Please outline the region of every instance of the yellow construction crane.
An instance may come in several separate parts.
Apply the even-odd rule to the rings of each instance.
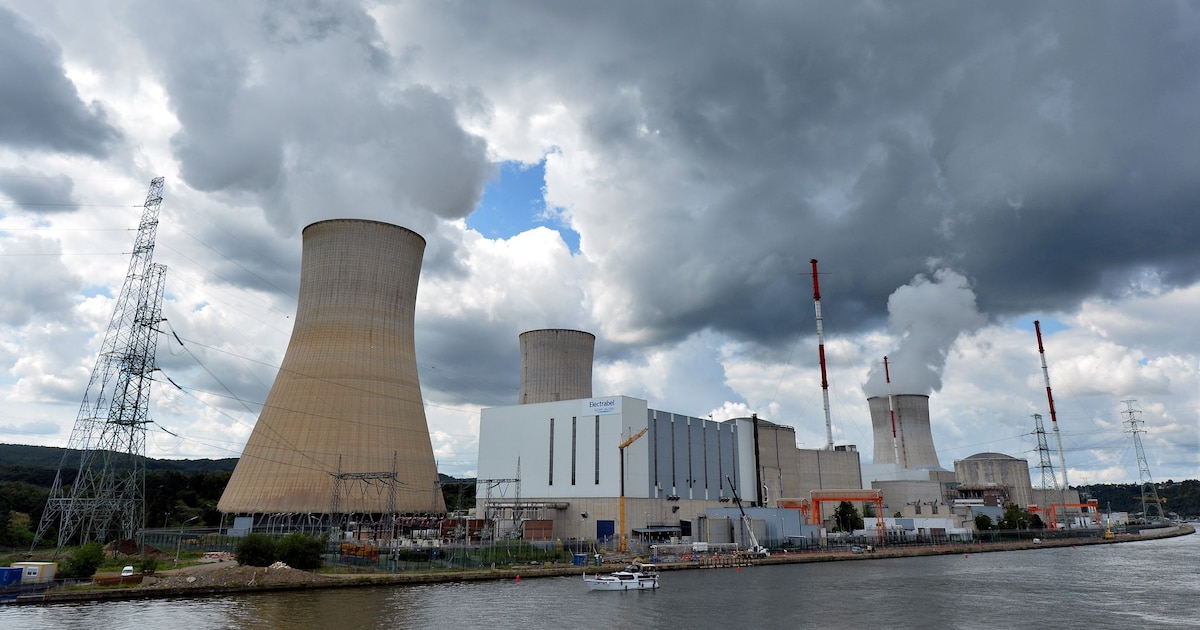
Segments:
[[[624,482],[625,478],[625,464],[624,449],[647,433],[649,427],[646,427],[619,444],[620,462],[620,497],[619,501],[620,509],[620,540],[619,551],[623,553],[627,552],[626,523],[625,490]]]

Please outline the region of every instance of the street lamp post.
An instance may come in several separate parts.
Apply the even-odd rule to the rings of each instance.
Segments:
[[[175,566],[178,566],[181,548],[181,544],[184,528],[187,524],[200,518],[198,515],[187,520],[181,524],[178,538],[177,539],[177,547],[174,562]]]

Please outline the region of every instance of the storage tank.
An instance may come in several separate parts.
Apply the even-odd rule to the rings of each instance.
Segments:
[[[595,336],[584,331],[561,329],[540,329],[524,332],[519,337],[521,356],[521,379],[518,404],[528,404],[592,398],[592,370]]]
[[[293,331],[283,362],[250,438],[217,506],[222,512],[240,514],[445,512],[418,378],[414,339],[415,301],[425,242],[421,235],[399,226],[368,220],[338,219],[316,222],[304,228],[300,292]]]

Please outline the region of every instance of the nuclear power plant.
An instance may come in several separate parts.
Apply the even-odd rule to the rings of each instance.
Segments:
[[[298,524],[306,519],[341,531],[345,540],[383,542],[392,547],[412,543],[419,528],[428,537],[432,521],[462,532],[464,538],[595,541],[624,548],[628,538],[670,545],[682,540],[755,547],[757,539],[801,547],[822,542],[836,503],[852,502],[872,512],[869,528],[876,540],[970,535],[973,509],[999,509],[997,497],[1030,498],[1017,462],[1002,462],[1000,476],[983,470],[998,458],[991,455],[956,463],[967,483],[941,467],[933,441],[928,394],[905,394],[868,397],[874,443],[872,464],[862,464],[855,444],[836,445],[826,408],[827,443],[823,449],[798,449],[795,429],[756,416],[720,420],[654,409],[647,401],[618,394],[595,397],[592,380],[596,336],[580,330],[541,328],[519,334],[520,387],[515,405],[480,411],[476,505],[469,522],[423,518],[445,512],[418,375],[414,341],[415,305],[425,240],[409,229],[375,221],[342,219],[316,222],[304,228],[300,292],[294,328],[278,376],[217,508],[235,516],[235,529],[247,531],[266,522]],[[959,497],[971,501],[965,511],[955,507]]]
[[[316,222],[304,228],[300,292],[293,331],[281,367],[256,424],[217,507],[223,512],[237,515],[298,514],[328,515],[333,522],[342,516],[445,512],[419,383],[414,342],[415,304],[425,242],[421,236],[403,227],[375,221],[338,219]]]

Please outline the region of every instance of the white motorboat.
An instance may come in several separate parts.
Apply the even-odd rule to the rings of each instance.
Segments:
[[[589,576],[585,573],[583,577],[585,583],[591,590],[610,591],[620,591],[658,589],[659,585],[659,577],[656,566],[652,564],[634,563],[621,570],[606,574],[598,574]]]

